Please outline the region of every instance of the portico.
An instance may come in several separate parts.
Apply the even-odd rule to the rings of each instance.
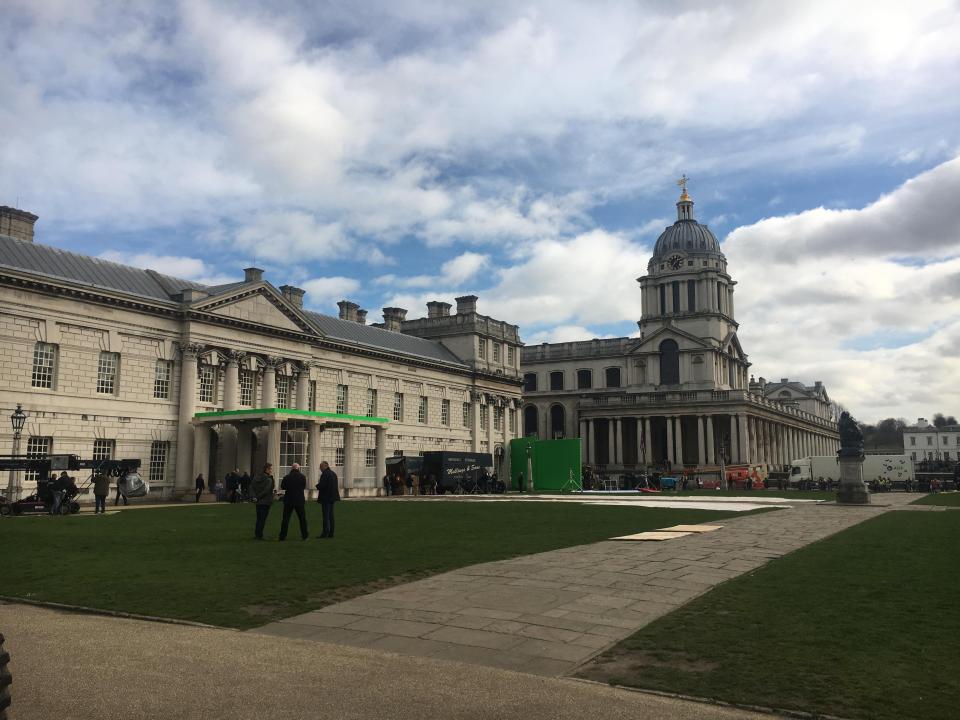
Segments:
[[[238,410],[196,413],[192,419],[194,439],[193,477],[201,473],[208,477],[211,460],[209,451],[211,430],[215,427],[220,434],[235,437],[235,464],[229,462],[230,456],[224,457],[228,465],[256,474],[267,461],[273,465],[277,476],[295,462],[301,464],[311,486],[319,479],[320,450],[322,433],[334,429],[342,430],[343,456],[341,485],[344,496],[374,494],[377,487],[376,480],[386,472],[386,430],[390,420],[385,418],[361,416],[287,408],[251,408]],[[371,483],[358,483],[356,432],[357,428],[372,428],[375,435],[375,461]],[[303,434],[304,443],[284,436],[292,433]],[[331,457],[328,462],[335,464]]]

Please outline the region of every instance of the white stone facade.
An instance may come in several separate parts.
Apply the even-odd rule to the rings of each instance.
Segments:
[[[303,310],[302,292],[288,286],[274,287],[253,267],[242,282],[208,289],[153,273],[32,244],[32,239],[0,237],[0,411],[9,415],[19,402],[28,416],[19,448],[89,457],[108,448],[114,458],[139,458],[153,496],[174,497],[191,492],[197,472],[220,479],[235,467],[255,473],[268,458],[283,471],[292,461],[305,462],[314,481],[322,458],[335,467],[346,490],[365,495],[377,490],[387,454],[415,455],[427,450],[470,450],[495,454],[498,472],[507,473],[509,439],[519,436],[519,337],[515,326],[478,315],[469,299],[458,314],[403,322],[394,332]],[[199,412],[290,407],[338,415],[247,419],[211,424],[196,418]],[[495,368],[468,350],[482,339],[500,341],[502,357],[513,357],[513,368],[502,362]],[[0,440],[0,454],[13,452],[9,427]],[[21,495],[33,489],[20,473]],[[394,415],[396,393],[402,398],[400,411]]]
[[[546,438],[580,437],[585,462],[614,473],[652,467],[705,471],[724,463],[782,470],[798,457],[836,453],[838,434],[829,399],[820,382],[811,388],[784,380],[791,398],[770,395],[748,378],[750,365],[738,339],[734,308],[734,281],[727,272],[727,264],[712,233],[693,219],[693,204],[685,190],[678,204],[678,221],[661,235],[641,283],[642,313],[639,338],[619,338],[537,345],[524,348],[524,433]]]
[[[920,418],[916,425],[905,428],[903,435],[904,453],[914,461],[937,460],[956,461],[960,460],[960,425],[950,425],[939,428],[929,423],[924,418]]]

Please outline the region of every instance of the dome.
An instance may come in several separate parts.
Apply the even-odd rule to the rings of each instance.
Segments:
[[[689,220],[679,220],[665,229],[656,242],[653,255],[656,259],[667,255],[674,251],[721,253],[718,240],[708,227],[691,219]]]

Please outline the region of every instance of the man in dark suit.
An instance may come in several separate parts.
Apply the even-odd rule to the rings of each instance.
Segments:
[[[321,505],[323,520],[323,531],[319,538],[334,538],[334,503],[340,500],[337,475],[325,460],[320,464],[321,474],[317,485],[318,495],[318,501]]]
[[[265,525],[275,494],[275,482],[272,471],[272,464],[267,462],[262,473],[253,480],[251,489],[256,501],[256,514],[255,539],[264,540],[263,533]]]
[[[296,512],[299,521],[301,538],[305,541],[308,537],[308,533],[305,509],[305,499],[306,477],[301,473],[299,464],[294,462],[289,473],[282,478],[280,488],[284,491],[283,500],[283,512],[280,532],[277,540],[282,541],[286,540],[291,513]]]

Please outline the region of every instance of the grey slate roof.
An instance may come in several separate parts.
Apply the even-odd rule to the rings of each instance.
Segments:
[[[173,301],[176,294],[184,289],[202,290],[213,295],[225,293],[243,286],[243,282],[209,286],[118,263],[0,235],[0,268],[8,268],[48,278],[59,279],[95,288],[164,301]],[[442,344],[429,340],[343,320],[316,312],[304,311],[305,315],[318,331],[331,339],[349,344],[466,367],[464,363]]]
[[[442,344],[430,340],[357,323],[310,311],[304,311],[305,315],[320,332],[329,338],[361,346],[370,347],[417,357],[421,357],[466,367],[464,363]]]
[[[173,298],[163,285],[175,290],[189,289],[205,289],[200,284],[125,265],[48,246],[0,235],[0,266],[23,271],[42,276],[61,279],[89,286],[131,294],[143,297],[169,301]]]

